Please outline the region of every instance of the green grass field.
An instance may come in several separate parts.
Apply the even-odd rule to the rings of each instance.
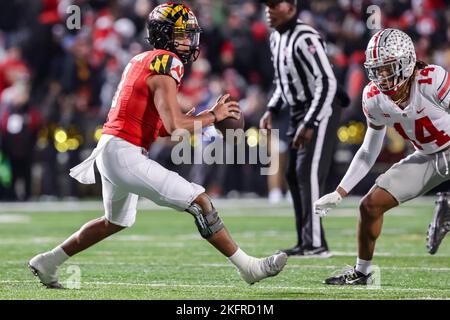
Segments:
[[[69,203],[0,204],[0,299],[256,299],[450,299],[450,235],[446,238],[435,256],[430,256],[426,251],[425,234],[433,212],[434,198],[423,198],[393,210],[385,217],[383,233],[377,244],[375,262],[380,268],[380,288],[352,287],[332,287],[322,284],[323,279],[346,266],[355,262],[356,201],[348,200],[324,220],[329,246],[335,254],[331,259],[307,259],[291,258],[282,273],[251,286],[241,281],[233,266],[200,237],[190,215],[169,210],[154,208],[146,203],[141,206],[135,225],[68,261],[60,270],[60,278],[64,282],[80,272],[80,289],[49,290],[42,287],[26,266],[28,259],[38,253],[52,248],[90,219],[102,215],[101,202],[95,202],[88,205]],[[263,200],[218,201],[217,206],[226,225],[243,250],[252,255],[263,256],[271,254],[280,248],[290,247],[295,241],[293,210],[288,203],[272,207]]]

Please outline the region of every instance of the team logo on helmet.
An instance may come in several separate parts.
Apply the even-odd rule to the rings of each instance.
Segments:
[[[385,29],[376,33],[370,40],[366,50],[366,61],[364,65],[368,74],[369,79],[385,94],[394,94],[400,86],[413,74],[416,62],[416,56],[413,42],[407,34],[397,29]]]
[[[197,19],[191,10],[186,5],[182,4],[169,2],[158,6],[150,13],[147,21],[148,39],[149,43],[156,49],[164,49],[176,53],[180,58],[184,64],[191,62],[196,60],[199,54],[199,44],[201,29],[198,24]]]

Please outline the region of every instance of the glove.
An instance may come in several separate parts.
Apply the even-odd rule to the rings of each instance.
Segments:
[[[329,210],[336,207],[342,200],[342,196],[336,191],[333,192],[325,195],[319,199],[314,202],[313,206],[315,214],[317,214],[321,217],[323,217],[327,215]]]

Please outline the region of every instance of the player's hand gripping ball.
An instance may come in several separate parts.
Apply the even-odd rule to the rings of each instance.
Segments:
[[[237,112],[235,108],[232,108],[233,104],[236,105],[238,104],[232,101],[228,101],[229,95],[218,97],[217,104],[222,104],[224,105],[219,107],[227,108],[229,112],[229,116],[222,120],[217,121],[215,124],[215,128],[221,133],[224,138],[226,138],[226,129],[232,129],[234,134],[234,130],[241,129],[243,130],[245,125],[244,116],[242,112]],[[234,118],[237,117],[238,119]]]

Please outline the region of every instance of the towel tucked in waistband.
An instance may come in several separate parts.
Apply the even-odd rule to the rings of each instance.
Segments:
[[[107,144],[114,136],[110,135],[103,134],[101,138],[89,157],[82,162],[76,166],[70,169],[70,176],[78,181],[83,184],[93,184],[96,182],[95,179],[94,166],[95,160]]]

